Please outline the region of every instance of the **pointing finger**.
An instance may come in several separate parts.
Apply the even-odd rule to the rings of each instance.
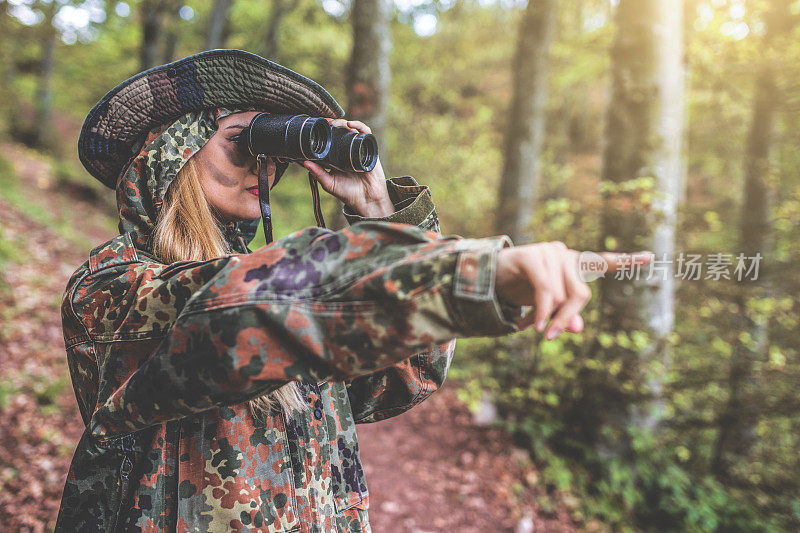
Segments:
[[[630,268],[634,266],[639,266],[648,264],[653,260],[654,256],[653,252],[647,251],[640,251],[642,252],[628,253],[600,252],[599,255],[608,263],[608,271],[613,272],[623,268]]]

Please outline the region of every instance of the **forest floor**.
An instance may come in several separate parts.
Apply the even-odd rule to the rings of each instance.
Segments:
[[[69,462],[83,428],[75,401],[66,364],[59,309],[62,293],[73,270],[87,258],[89,249],[115,234],[114,216],[91,201],[86,189],[68,187],[54,176],[50,166],[33,152],[9,143],[0,145],[3,160],[0,170],[0,531],[52,531]],[[495,531],[575,531],[563,504],[553,504],[526,453],[513,447],[508,436],[499,430],[477,426],[466,408],[449,387],[411,411],[387,421],[359,426],[360,443],[370,491],[370,518],[375,532],[454,532]]]

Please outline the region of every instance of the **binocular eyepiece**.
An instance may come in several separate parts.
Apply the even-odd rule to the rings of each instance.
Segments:
[[[378,146],[374,135],[355,133],[346,128],[332,126],[323,118],[311,117],[307,115],[281,115],[266,113],[260,113],[253,118],[248,126],[242,130],[238,142],[239,149],[245,154],[256,156],[261,154],[284,161],[299,161],[310,160],[315,161],[324,167],[330,167],[347,172],[369,172],[376,166],[378,158]]]

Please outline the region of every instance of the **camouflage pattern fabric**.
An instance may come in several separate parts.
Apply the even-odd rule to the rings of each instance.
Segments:
[[[457,336],[502,334],[513,331],[518,309],[501,308],[493,291],[496,251],[510,243],[505,237],[473,240],[441,236],[429,190],[409,177],[391,179],[388,184],[397,212],[379,222],[348,214],[352,227],[338,232],[311,227],[250,253],[246,246],[255,228],[245,223],[225,228],[231,253],[215,260],[165,264],[155,257],[148,241],[167,186],[179,168],[214,129],[213,117],[191,112],[170,125],[152,130],[144,146],[117,184],[121,235],[96,248],[70,279],[61,309],[69,367],[85,430],[72,459],[55,531],[369,531],[367,487],[359,456],[355,423],[381,420],[403,412],[433,394],[445,379]],[[261,418],[252,416],[247,401],[274,390],[291,380],[299,381],[308,408],[291,414],[279,410]]]

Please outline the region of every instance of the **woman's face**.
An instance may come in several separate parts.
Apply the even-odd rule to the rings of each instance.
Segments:
[[[198,165],[200,184],[207,199],[223,222],[227,222],[258,218],[261,214],[258,198],[258,169],[255,157],[242,155],[237,148],[236,141],[239,134],[259,112],[251,111],[228,115],[218,121],[218,129],[211,138],[194,156]],[[266,158],[269,186],[275,181],[276,166],[272,158]]]

